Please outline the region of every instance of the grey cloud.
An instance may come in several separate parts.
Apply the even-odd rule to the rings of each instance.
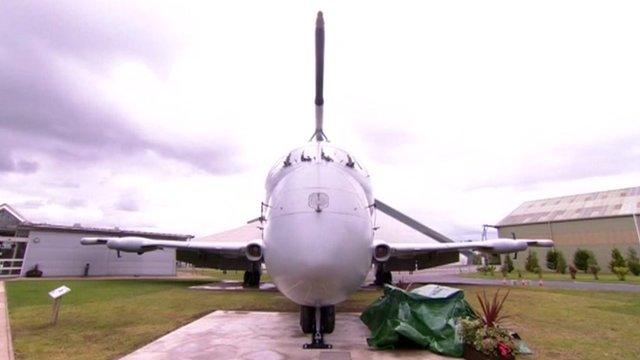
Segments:
[[[64,206],[71,208],[83,207],[87,205],[87,203],[85,200],[76,198],[70,198],[72,199],[68,199],[64,204]]]
[[[128,195],[123,195],[120,199],[115,205],[115,208],[118,210],[134,212],[139,210],[139,205],[138,203],[132,196]]]
[[[484,181],[467,190],[490,187],[508,186],[528,187],[544,181],[557,181],[577,179],[600,176],[616,175],[639,170],[640,158],[640,145],[637,140],[640,134],[625,137],[581,146],[574,145],[548,149],[541,149],[537,158],[523,164],[517,169],[505,169],[504,175],[496,176],[493,180]]]
[[[160,156],[185,162],[211,173],[226,173],[236,171],[237,167],[232,160],[236,150],[231,145],[218,143],[214,146],[195,146],[152,139],[130,124],[127,117],[117,111],[113,105],[104,101],[94,87],[92,75],[105,71],[101,66],[113,59],[128,58],[141,60],[160,72],[171,62],[171,55],[177,46],[175,41],[143,11],[133,7],[125,9],[111,3],[21,2],[9,3],[0,4],[0,97],[0,143],[8,142],[19,152],[23,150],[36,151],[66,163],[79,161],[94,162],[151,150]],[[0,157],[0,171],[14,169],[27,173],[37,170],[37,164],[32,162],[11,163]]]
[[[23,159],[14,160],[9,152],[0,155],[0,173],[5,172],[13,172],[17,173],[28,174],[36,172],[39,168],[39,164],[37,162]]]

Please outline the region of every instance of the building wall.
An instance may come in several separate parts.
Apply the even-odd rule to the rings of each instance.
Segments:
[[[578,247],[593,251],[603,272],[609,272],[608,264],[611,259],[611,249],[616,246],[625,256],[628,248],[633,247],[640,252],[640,244],[634,220],[632,216],[625,217],[590,219],[539,224],[530,224],[506,226],[499,228],[498,233],[500,237],[511,237],[511,232],[515,233],[517,238],[549,238],[554,240],[557,249],[562,250],[568,263],[572,263],[573,256]],[[544,265],[547,249],[537,249],[541,265]],[[518,257],[517,262],[519,266],[523,266],[526,255]]]
[[[29,236],[30,240],[27,246],[21,276],[37,264],[45,277],[58,276],[83,276],[86,263],[90,264],[89,276],[137,275],[146,276],[170,276],[176,274],[175,261],[175,250],[169,249],[149,252],[142,255],[122,252],[119,259],[115,251],[103,246],[85,246],[80,244],[80,238],[94,236],[96,234],[35,231],[30,231]],[[38,241],[34,241],[37,237]]]

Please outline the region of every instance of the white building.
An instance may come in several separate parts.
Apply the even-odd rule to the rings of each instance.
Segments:
[[[89,228],[78,225],[66,226],[30,222],[9,205],[3,203],[0,207],[0,277],[23,276],[37,265],[43,277],[64,276],[103,276],[121,275],[126,276],[171,276],[176,274],[176,250],[170,249],[146,253],[142,256],[131,253],[121,253],[120,258],[116,252],[103,246],[84,246],[79,243],[82,237],[109,236],[117,237],[135,236],[167,240],[187,240],[193,236],[122,230],[117,228]]]

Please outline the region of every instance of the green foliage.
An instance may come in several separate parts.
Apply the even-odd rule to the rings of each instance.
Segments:
[[[476,270],[484,275],[488,275],[495,276],[496,267],[493,265],[485,265],[483,266],[478,266],[476,269]]]
[[[625,260],[621,253],[618,249],[614,247],[611,252],[611,256],[612,260],[609,263],[609,268],[611,271],[615,273],[614,268],[617,267],[627,267],[626,261]]]
[[[588,259],[587,264],[589,273],[591,273],[594,277],[594,279],[599,280],[598,275],[601,269],[598,264],[596,259],[593,255]]]
[[[627,267],[619,267],[617,266],[612,269],[614,274],[616,274],[619,280],[621,281],[625,281],[626,277],[626,276],[629,272],[629,268]]]
[[[589,266],[588,262],[590,258],[594,258],[595,260],[595,257],[592,251],[578,248],[575,253],[574,256],[573,262],[576,268],[583,271],[587,273],[589,269]]]
[[[556,272],[561,274],[565,274],[567,270],[567,263],[562,252],[558,249],[556,252]]]
[[[508,268],[507,266],[503,264],[500,268],[501,273],[504,279],[505,278],[507,277],[509,273]]]
[[[551,270],[556,270],[557,268],[557,253],[558,253],[556,249],[553,248],[547,252],[546,257],[546,267]]]
[[[508,254],[506,254],[504,258],[503,265],[504,268],[505,266],[508,273],[509,273],[513,272],[514,268],[514,265],[510,255]]]
[[[477,350],[485,354],[498,358],[499,353],[498,346],[501,343],[510,349],[511,353],[516,353],[517,349],[513,340],[509,334],[509,331],[499,326],[486,327],[480,319],[474,319],[464,318],[460,320],[460,330],[461,336],[464,342],[471,345]]]
[[[574,280],[576,279],[576,275],[578,270],[575,266],[571,265],[570,267],[569,265],[569,271],[572,279]]]
[[[535,251],[529,250],[525,264],[525,268],[528,272],[537,273],[538,269],[540,269],[539,261],[537,256],[537,252]]]
[[[631,273],[636,276],[640,275],[640,260],[635,249],[631,247],[628,248],[628,249],[626,262],[627,260],[627,265]]]
[[[464,342],[472,345],[476,350],[489,355],[497,356],[499,353],[498,346],[506,347],[509,353],[515,353],[516,349],[515,345],[508,331],[500,326],[500,322],[506,318],[502,313],[503,306],[509,294],[509,290],[503,297],[500,297],[500,290],[496,291],[491,299],[488,298],[484,290],[481,297],[478,293],[477,299],[481,309],[480,319],[462,319],[460,323],[461,327],[461,334]]]

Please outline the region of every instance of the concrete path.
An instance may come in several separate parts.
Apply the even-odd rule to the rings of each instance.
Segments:
[[[333,350],[303,350],[302,345],[310,341],[310,336],[304,335],[299,329],[299,313],[215,311],[147,345],[124,357],[123,360],[206,359],[254,359],[259,360],[282,359],[321,359],[325,360],[336,359],[346,360],[351,359],[414,359],[441,360],[452,359],[421,350],[406,350],[380,351],[370,350],[365,342],[370,332],[355,313],[336,313],[336,324],[334,333],[325,336],[325,341],[333,345]]]
[[[8,311],[6,295],[5,292],[4,281],[0,281],[0,360],[13,360],[14,358],[11,335]]]

